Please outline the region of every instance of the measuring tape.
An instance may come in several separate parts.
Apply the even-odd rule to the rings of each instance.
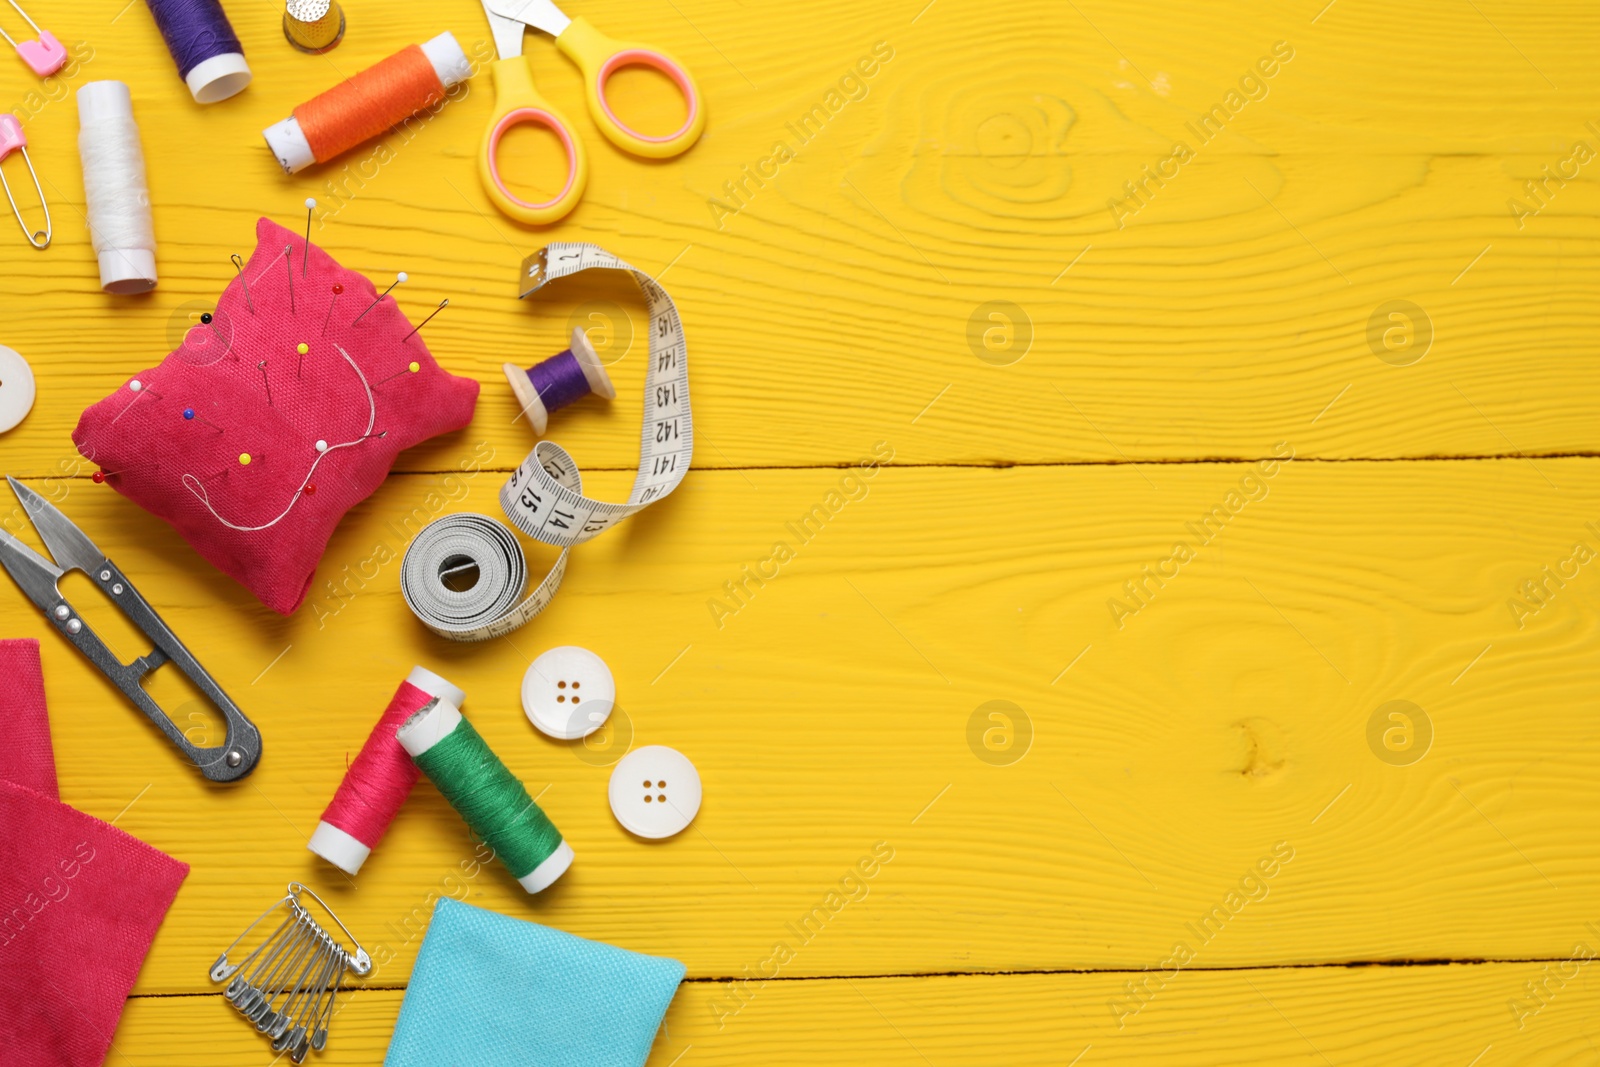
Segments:
[[[521,265],[519,297],[525,298],[558,279],[590,269],[622,270],[632,274],[647,301],[649,362],[646,375],[638,471],[627,501],[613,504],[584,496],[579,468],[565,449],[548,440],[539,442],[500,488],[499,501],[507,519],[526,535],[563,549],[550,571],[525,599],[528,566],[514,533],[498,520],[472,512],[445,516],[424,527],[407,550],[401,567],[401,591],[412,612],[435,633],[459,641],[480,641],[517,630],[549,605],[563,578],[570,550],[671,493],[687,473],[694,448],[683,326],[673,300],[653,279],[592,243],[554,243],[528,257]],[[478,580],[467,589],[451,588],[452,582],[475,566]]]

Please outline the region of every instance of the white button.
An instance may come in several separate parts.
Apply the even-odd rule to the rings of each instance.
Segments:
[[[653,839],[670,837],[685,829],[698,813],[702,799],[702,785],[695,766],[683,755],[671,747],[650,744],[630,752],[614,768],[609,785],[609,802],[614,815],[624,828],[637,836]]]
[[[563,740],[581,739],[602,727],[614,707],[616,692],[613,677],[603,660],[589,650],[576,646],[559,646],[542,653],[528,668],[522,683],[522,701],[525,712],[533,725],[548,736]]]
[[[32,408],[35,398],[35,381],[29,365],[20,354],[9,348],[0,345],[0,434],[18,425]]]

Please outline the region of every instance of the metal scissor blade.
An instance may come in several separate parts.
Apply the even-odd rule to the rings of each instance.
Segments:
[[[536,28],[556,38],[566,30],[571,21],[551,0],[483,0],[485,8],[493,14]]]
[[[499,59],[504,60],[521,56],[525,26],[521,21],[501,15],[494,10],[489,0],[482,0],[483,9],[491,28],[491,32]]]
[[[38,607],[48,612],[60,598],[56,583],[64,575],[62,571],[7,531],[0,530],[0,562],[26,594]]]
[[[7,475],[7,480],[57,564],[63,570],[79,569],[88,572],[103,563],[107,557],[84,533],[53,505],[37,493],[13,477]]]

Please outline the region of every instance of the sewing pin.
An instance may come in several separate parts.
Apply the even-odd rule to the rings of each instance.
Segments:
[[[291,314],[295,314],[295,308],[292,267],[292,245],[286,245],[285,252],[286,269],[288,274],[289,290],[289,294],[291,305]]]
[[[296,345],[296,350],[299,357],[297,368],[297,378],[301,378],[301,372],[303,368],[304,355],[308,353],[309,347],[305,342],[301,342]]]
[[[266,368],[266,360],[258,361],[258,370],[261,371],[268,401],[269,401],[269,406],[273,406],[270,389],[270,382],[267,375]]]
[[[417,373],[420,369],[420,364],[416,361],[412,361],[403,369],[377,382],[373,383],[374,387],[385,383],[407,373]]]
[[[253,303],[248,286],[248,282],[244,277],[242,271],[243,262],[242,258],[239,254],[235,253],[229,257],[236,267],[236,272],[243,288],[248,308],[251,314],[254,315]]]
[[[128,384],[128,388],[134,395],[132,399],[112,420],[112,426],[145,395],[149,395],[155,399],[163,399],[162,394],[152,388],[147,387],[140,379],[133,379]]]
[[[187,421],[192,421],[197,420],[214,429],[220,436],[224,431],[209,420],[198,414],[192,407],[188,407],[182,410],[182,417]]]
[[[309,236],[312,219],[312,214],[317,203],[316,199],[308,197],[305,202],[308,214],[306,227],[305,250],[303,256],[302,275],[304,278],[308,266],[310,245]]]
[[[341,284],[335,283],[331,288],[333,296],[329,306],[322,331],[324,337],[331,318],[332,311],[337,301],[339,295],[342,294],[343,288]]]
[[[378,295],[372,303],[358,315],[356,319],[351,323],[352,327],[358,323],[362,318],[398,285],[408,280],[407,273],[402,271],[397,274],[396,281],[392,283],[383,293]]]
[[[415,334],[429,321],[434,317],[448,305],[450,299],[444,298],[432,313],[414,327],[401,341],[408,340],[411,336]]]

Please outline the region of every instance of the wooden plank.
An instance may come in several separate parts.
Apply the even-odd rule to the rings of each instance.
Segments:
[[[1580,935],[1597,880],[1600,743],[1585,723],[1600,677],[1587,649],[1598,597],[1587,568],[1566,561],[1600,515],[1600,476],[1586,460],[1324,464],[1292,460],[1253,474],[1234,464],[974,470],[887,467],[867,481],[835,471],[694,472],[673,498],[578,552],[552,611],[505,641],[466,647],[427,636],[397,597],[398,515],[415,506],[493,510],[494,479],[392,478],[336,535],[320,575],[351,583],[286,620],[269,614],[192,557],[172,533],[104,488],[76,481],[64,509],[116,558],[266,732],[266,757],[243,786],[206,788],[4,582],[0,602],[15,631],[41,634],[64,797],[91,812],[119,825],[195,865],[140,978],[140,992],[198,991],[209,960],[292,877],[327,892],[354,930],[393,953],[395,982],[409,972],[420,917],[457,883],[472,850],[464,824],[424,786],[354,884],[323,866],[301,847],[354,750],[409,665],[421,661],[462,685],[474,723],[543,800],[579,853],[571,874],[531,901],[496,867],[471,879],[474,900],[581,934],[683,959],[695,977],[739,975],[805,922],[828,925],[792,964],[795,976],[1148,965],[1217,908],[1248,913],[1208,939],[1206,966],[1382,959],[1553,957]],[[612,667],[635,744],[668,743],[691,755],[706,782],[706,804],[690,833],[654,846],[630,840],[607,811],[605,759],[536,735],[519,709],[517,681],[534,654],[562,642],[594,648]],[[1368,748],[1368,720],[1393,699],[1419,704],[1435,735],[1420,763],[1394,767]],[[986,702],[1013,701],[1031,726],[1031,747],[1008,767],[983,760]],[[1570,576],[1521,627],[1506,603],[1548,563]],[[709,607],[771,554],[780,539],[796,551],[763,586],[750,580],[736,614]],[[1159,590],[1141,568],[1168,570],[1175,541],[1195,553]],[[852,872],[880,841],[895,852],[868,883]],[[1147,583],[1139,612],[1111,611],[1128,582]],[[1254,872],[1277,848],[1294,851],[1268,882]],[[863,892],[877,904],[858,918],[830,918]],[[1210,515],[1209,544],[1191,531]],[[790,529],[811,515],[806,543]]]
[[[993,17],[983,6],[942,3],[916,16],[870,12],[833,0],[806,6],[658,8],[600,0],[588,12],[597,24],[671,47],[699,72],[714,115],[702,144],[668,168],[623,157],[579,120],[595,163],[588,199],[563,225],[532,232],[501,218],[482,196],[471,159],[491,107],[483,76],[427,122],[289,180],[255,135],[321,84],[448,26],[477,58],[490,48],[477,4],[361,12],[337,53],[310,58],[285,49],[270,5],[234,13],[258,75],[249,92],[216,108],[191,104],[143,10],[59,27],[93,51],[66,82],[13,94],[56,217],[56,244],[42,256],[15,240],[0,243],[0,288],[18,301],[3,339],[33,361],[42,392],[38,410],[4,441],[8,470],[38,476],[73,455],[67,436],[82,408],[157,361],[232,275],[227,254],[248,247],[257,211],[295,226],[305,195],[323,200],[314,237],[347,264],[384,279],[405,268],[404,307],[416,314],[448,295],[453,305],[426,332],[445,365],[486,385],[474,436],[518,452],[531,443],[497,371],[506,359],[525,364],[560,349],[571,317],[610,325],[620,349],[634,302],[625,284],[572,285],[529,307],[513,300],[516,262],[546,239],[594,239],[666,278],[689,323],[705,467],[841,464],[895,426],[905,461],[983,463],[1259,456],[1287,436],[1307,455],[1380,457],[1594,451],[1595,361],[1578,359],[1595,333],[1597,277],[1587,249],[1600,199],[1571,145],[1599,145],[1591,63],[1600,28],[1588,6],[1562,1],[1524,10],[1431,5],[1384,12],[1347,0],[1320,18],[1233,1],[1181,13],[1152,5]],[[103,76],[132,82],[149,160],[163,283],[154,295],[130,300],[99,294],[84,221],[71,88]],[[617,365],[622,402],[562,413],[559,434],[590,466],[627,467],[643,347],[638,339]],[[1420,364],[1392,367],[1369,348],[1368,321],[1381,306],[1404,298],[1426,311],[1435,340]],[[1000,299],[1023,309],[1034,337],[1025,358],[1006,368],[982,361],[983,305]],[[1209,144],[1186,133],[1283,39],[1295,52]],[[1107,207],[1181,138],[1196,155],[1133,216]],[[529,38],[541,85],[569,115],[582,115],[578,80],[545,40]],[[795,155],[761,186],[746,177],[781,138]],[[454,452],[448,441],[405,457],[404,470],[439,470]],[[818,132],[789,132],[819,105],[829,117]],[[1525,192],[1550,167],[1579,177]],[[836,96],[859,60],[876,73]],[[1519,196],[1539,213],[1518,218],[1507,205]]]
[[[1145,1064],[1226,1065],[1246,1062],[1317,1065],[1358,1062],[1454,1065],[1502,1063],[1537,1065],[1582,1062],[1595,1052],[1593,1024],[1597,995],[1585,968],[1564,954],[1558,961],[1420,967],[1179,972],[1119,1027],[1107,1003],[1123,997],[1130,974],[1063,974],[780,981],[750,987],[738,1014],[722,1014],[730,993],[724,983],[688,983],[681,987],[650,1057],[650,1065],[868,1063],[912,1067],[1003,1064]],[[114,1064],[193,1067],[223,1062],[256,1062],[266,1044],[214,996],[132,999],[115,1039]],[[323,1064],[352,1066],[381,1064],[403,994],[398,991],[356,992],[333,1024]],[[1529,981],[1547,990],[1538,1013],[1516,1014],[1511,1003],[1534,1004],[1525,988]]]

